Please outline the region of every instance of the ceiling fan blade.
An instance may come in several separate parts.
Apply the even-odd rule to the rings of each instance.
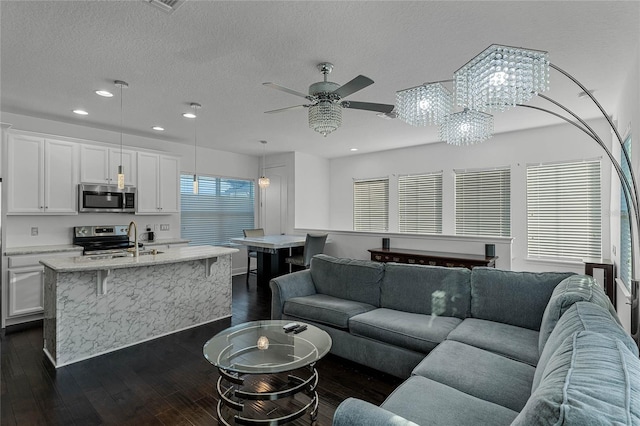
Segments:
[[[353,109],[358,109],[379,112],[388,114],[392,112],[394,108],[394,105],[376,103],[362,102],[348,101],[344,101],[340,103],[343,107]]]
[[[311,101],[315,100],[312,96],[308,95],[302,93],[276,84],[271,82],[266,82],[262,85],[278,90],[283,91],[287,93],[302,97]]]
[[[293,106],[279,109],[267,111],[264,112],[268,114],[274,113],[277,113],[285,111],[294,109],[305,108],[309,107],[309,105],[296,105],[298,106]]]
[[[344,98],[374,83],[374,81],[367,77],[362,75],[359,75],[350,81],[341,86],[337,89],[331,93],[338,95],[340,98]]]

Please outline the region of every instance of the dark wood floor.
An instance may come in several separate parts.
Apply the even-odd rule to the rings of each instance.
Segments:
[[[52,368],[42,351],[42,328],[38,327],[6,334],[1,340],[1,381],[0,422],[3,426],[16,425],[207,425],[218,425],[215,412],[217,400],[214,384],[218,377],[217,370],[202,357],[202,346],[211,336],[231,325],[253,320],[270,318],[270,292],[266,289],[256,289],[254,277],[248,290],[245,285],[244,275],[233,278],[233,318],[181,332],[85,361],[57,369]],[[338,404],[349,396],[354,396],[379,405],[398,384],[400,380],[329,354],[317,364],[320,377],[318,392],[321,400],[318,421],[318,425],[330,425],[333,413]],[[309,424],[308,417],[296,420],[295,424]]]

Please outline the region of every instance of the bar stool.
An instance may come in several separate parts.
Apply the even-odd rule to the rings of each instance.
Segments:
[[[246,282],[247,288],[249,285],[249,275],[252,274],[257,276],[257,269],[250,269],[251,263],[251,258],[257,259],[257,251],[251,251],[247,246],[247,263]],[[247,229],[243,230],[244,237],[260,237],[265,235],[263,228],[258,228],[256,229]]]

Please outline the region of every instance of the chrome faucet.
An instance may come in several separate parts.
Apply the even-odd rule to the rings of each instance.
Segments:
[[[131,232],[132,226],[134,230],[134,240],[135,244],[134,257],[139,257],[138,238],[137,225],[135,221],[131,221],[128,227],[127,231],[127,235],[130,239],[131,235],[130,236]]]

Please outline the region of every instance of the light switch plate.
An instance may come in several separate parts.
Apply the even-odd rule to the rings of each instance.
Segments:
[[[163,231],[169,231],[170,229],[170,225],[168,224],[161,224],[160,226],[160,230]]]
[[[38,236],[39,229],[37,228],[39,227],[33,226],[29,229],[31,229],[31,236]]]

